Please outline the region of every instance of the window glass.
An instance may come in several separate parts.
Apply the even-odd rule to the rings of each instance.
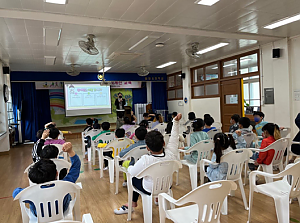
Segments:
[[[175,76],[176,80],[176,86],[181,86],[182,84],[181,74]]]
[[[194,96],[204,96],[204,86],[205,85],[201,86],[194,87]]]
[[[171,76],[169,77],[168,78],[168,86],[169,88],[174,87],[175,87],[175,76]]]
[[[225,95],[225,103],[228,104],[238,104],[238,94],[234,94],[236,95]]]
[[[204,81],[204,70],[203,68],[199,68],[199,69],[194,70],[194,82],[199,82]]]
[[[258,70],[258,60],[257,53],[243,57],[240,58],[240,72],[241,74],[245,74],[253,72],[257,72]]]
[[[254,83],[250,83],[250,99],[260,99],[260,95],[259,82],[252,82]]]
[[[244,99],[249,99],[249,90],[248,85],[249,87],[248,82],[247,84],[243,84],[244,94]]]
[[[205,67],[206,80],[209,80],[218,79],[218,76],[219,68],[217,64],[216,64],[209,66]]]
[[[206,95],[215,95],[219,94],[219,87],[217,83],[215,84],[206,85]]]
[[[225,77],[236,76],[237,74],[237,59],[233,59],[235,60],[225,61],[223,64],[223,77]]]
[[[168,99],[174,99],[176,97],[175,94],[175,90],[170,90],[172,91],[168,91]]]
[[[177,89],[176,92],[176,98],[183,98],[183,89]]]

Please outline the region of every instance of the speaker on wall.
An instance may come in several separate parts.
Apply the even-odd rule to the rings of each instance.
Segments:
[[[277,49],[273,49],[273,58],[280,58],[280,48],[275,48]]]
[[[3,67],[3,74],[10,74],[10,70],[9,67]]]
[[[185,73],[181,73],[181,79],[185,79]]]

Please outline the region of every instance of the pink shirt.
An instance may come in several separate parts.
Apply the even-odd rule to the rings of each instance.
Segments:
[[[60,144],[62,145],[66,142],[64,140],[60,139],[47,139],[44,144],[45,145],[56,144]]]

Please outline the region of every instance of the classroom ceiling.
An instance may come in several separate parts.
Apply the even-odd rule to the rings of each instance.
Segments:
[[[81,66],[76,69],[83,71],[98,71],[97,60],[101,66],[103,58],[105,66],[112,67],[110,72],[137,72],[139,66],[145,66],[148,71],[157,73],[177,71],[183,66],[194,66],[203,62],[249,49],[274,40],[300,34],[300,21],[272,30],[267,30],[262,27],[280,19],[299,13],[300,9],[300,0],[221,0],[212,7],[194,4],[195,0],[68,0],[66,5],[46,3],[42,0],[0,0],[0,57],[15,71],[69,71],[69,64],[75,63]],[[140,55],[129,61],[108,58],[112,53],[129,52],[129,48],[147,36],[156,36],[156,40],[138,51],[134,50],[130,51]],[[191,59],[185,53],[185,49],[193,42],[200,42],[199,48],[203,49],[221,42],[229,42],[228,46],[204,54],[202,58],[197,60]],[[78,40],[86,40],[85,35],[91,33],[96,36],[95,43],[100,52],[97,56],[88,55],[81,50],[78,45]],[[48,46],[44,44],[44,29],[62,28],[61,38],[58,46]],[[55,65],[46,65],[44,56],[56,56]],[[177,61],[174,65],[161,69],[155,67],[170,61]],[[154,43],[165,43],[164,47],[156,48]]]

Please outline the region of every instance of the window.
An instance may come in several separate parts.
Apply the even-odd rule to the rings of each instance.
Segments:
[[[168,100],[182,100],[183,98],[182,80],[181,76],[181,72],[179,72],[172,74],[168,75],[168,79],[167,77],[168,82],[167,85],[168,87],[167,92],[168,90],[167,96],[168,94]]]
[[[206,85],[205,87],[205,91],[206,95],[218,95],[219,93],[219,86],[217,82],[216,84]]]
[[[223,77],[237,76],[235,75],[239,74],[237,72],[237,59],[232,59],[234,60],[231,60],[223,62]]]
[[[204,96],[205,95],[204,92],[204,85],[200,86],[197,86],[193,88],[193,96],[197,97],[200,96]]]
[[[243,82],[244,104],[244,109],[246,114],[252,114],[253,111],[257,111],[260,110],[260,91],[259,76],[251,76],[253,77],[249,77],[243,78]]]
[[[205,68],[206,80],[211,80],[218,79],[219,75],[218,76],[219,69],[218,64],[215,64],[208,66]]]
[[[7,107],[8,121],[8,125],[11,125],[9,124],[14,123],[14,117],[12,103],[13,102],[9,101],[6,103]]]
[[[204,68],[201,68],[194,70],[194,82],[199,82],[204,81]]]
[[[246,56],[240,58],[240,74],[246,74],[256,72],[258,72],[258,54],[256,53],[254,54],[253,54]]]

